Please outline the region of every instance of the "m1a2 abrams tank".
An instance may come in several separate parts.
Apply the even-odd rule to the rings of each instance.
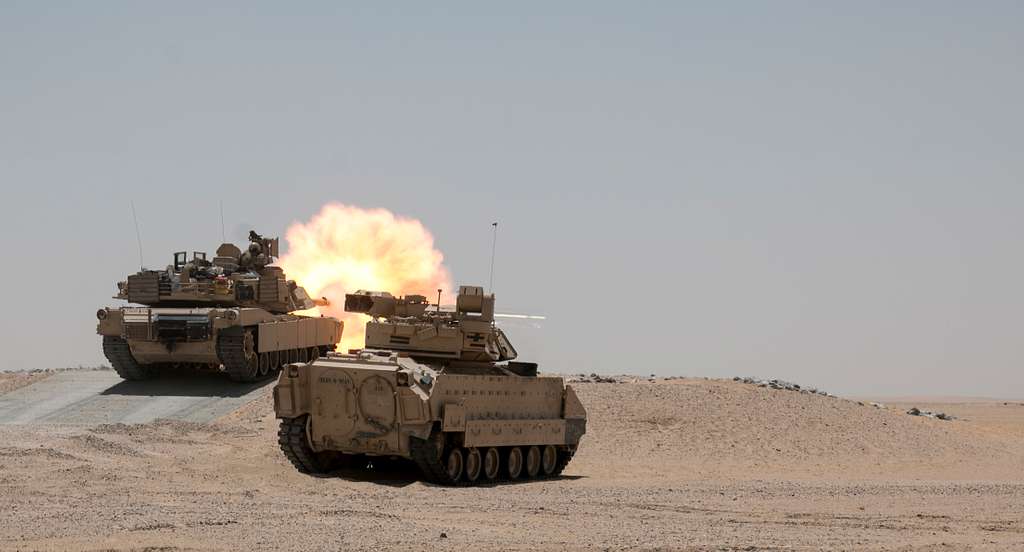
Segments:
[[[443,484],[468,484],[493,480],[557,476],[574,455],[586,426],[586,412],[573,389],[559,377],[537,375],[537,364],[514,361],[517,353],[501,329],[494,325],[494,295],[485,295],[481,287],[462,286],[453,311],[442,311],[417,294],[398,298],[386,293],[361,291],[346,296],[345,311],[370,314],[364,349],[346,354],[330,354],[309,363],[288,365],[281,373],[273,392],[276,416],[281,419],[279,443],[286,457],[303,473],[326,472],[355,456],[396,457],[413,460],[428,480]]]
[[[172,366],[183,365],[221,369],[234,381],[247,382],[266,377],[287,363],[309,361],[334,349],[341,338],[342,323],[335,318],[302,316],[290,313],[326,304],[326,300],[313,301],[303,288],[286,279],[282,269],[271,264],[278,255],[278,238],[267,239],[252,231],[248,248],[244,251],[229,243],[221,244],[212,260],[207,260],[205,253],[195,252],[188,258],[186,252],[175,253],[173,264],[161,271],[145,269],[119,283],[116,298],[143,306],[104,308],[98,311],[98,333],[103,336],[103,348],[105,355],[122,378],[130,380],[147,379]]]

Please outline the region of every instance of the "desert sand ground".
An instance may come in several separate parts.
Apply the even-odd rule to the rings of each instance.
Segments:
[[[445,488],[423,483],[393,467],[316,478],[297,473],[278,452],[269,388],[242,408],[206,424],[170,421],[131,425],[0,424],[0,548],[16,550],[434,550],[601,550],[632,549],[709,550],[1024,550],[1024,401],[913,402],[919,408],[949,412],[962,419],[945,421],[905,415],[906,401],[879,408],[849,400],[764,388],[730,381],[683,379],[656,382],[574,384],[590,413],[588,432],[562,479],[470,488]],[[0,390],[9,390],[43,376],[1,375]]]

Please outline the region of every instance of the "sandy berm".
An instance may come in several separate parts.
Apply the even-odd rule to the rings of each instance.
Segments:
[[[0,424],[0,548],[12,550],[618,550],[1024,550],[1024,402],[944,399],[940,407],[960,419],[945,421],[906,415],[908,406],[932,407],[918,398],[880,408],[852,400],[766,388],[731,381],[692,379],[654,380],[625,378],[626,383],[574,383],[590,414],[588,432],[564,477],[556,480],[464,488],[445,488],[419,482],[400,464],[318,478],[297,473],[278,451],[269,387],[243,407],[208,424],[168,421],[129,425]],[[3,373],[0,389],[6,392],[43,376]]]

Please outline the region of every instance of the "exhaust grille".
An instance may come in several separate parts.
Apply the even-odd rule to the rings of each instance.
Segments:
[[[127,323],[125,326],[125,334],[128,339],[141,340],[149,340],[149,327],[148,323]]]

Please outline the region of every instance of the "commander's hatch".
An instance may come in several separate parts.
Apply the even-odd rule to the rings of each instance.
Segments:
[[[188,261],[187,251],[174,252],[174,262],[173,264],[174,272],[181,272],[182,269]],[[192,251],[192,261],[200,260],[201,261],[206,261],[206,252]]]

